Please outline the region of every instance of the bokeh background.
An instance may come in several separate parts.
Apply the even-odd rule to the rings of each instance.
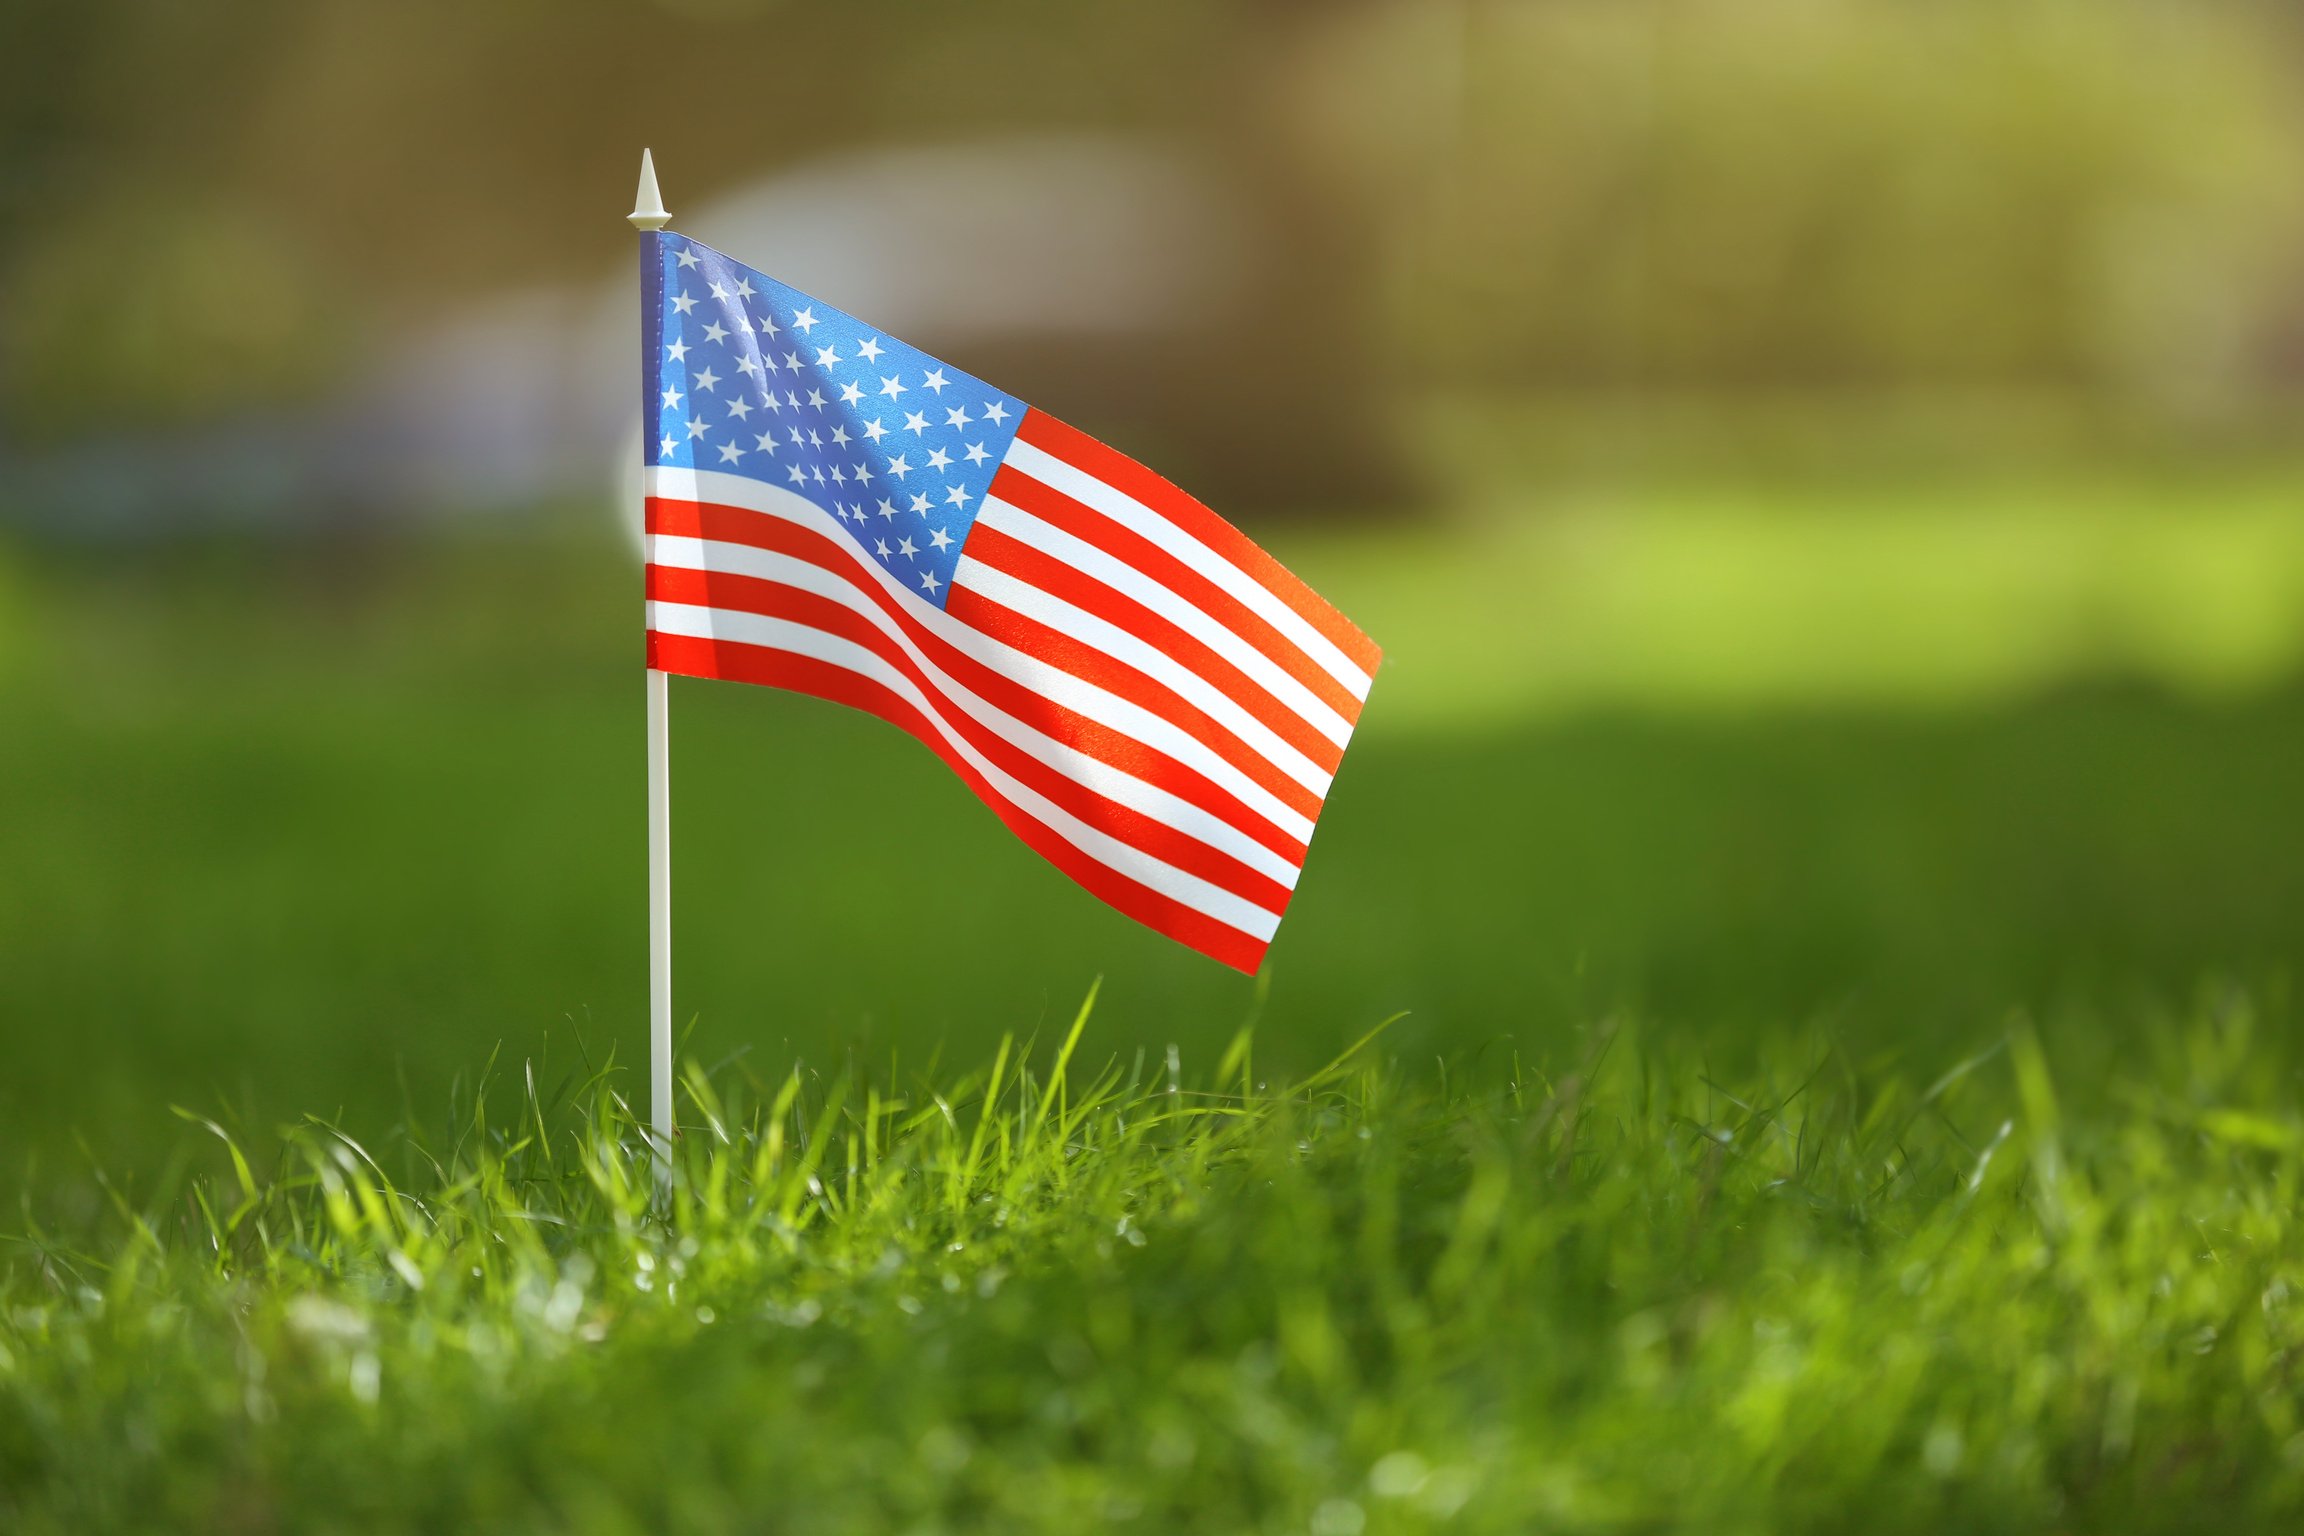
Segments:
[[[1246,1020],[1275,1071],[1314,1061],[1391,1013],[1407,1056],[1558,1058],[1605,1020],[1684,1035],[1725,1060],[1789,1028],[1925,1063],[1973,1050],[2023,1013],[2081,1060],[2142,1050],[2156,1019],[2242,992],[2282,1025],[2304,936],[2304,413],[2304,16],[2260,0],[1211,0],[816,5],[790,0],[14,0],[0,11],[0,1182],[54,1191],[170,1156],[182,1103],[258,1130],[312,1111],[373,1127],[440,1109],[457,1076],[640,1058],[645,1017],[640,606],[631,519],[634,168],[651,144],[678,229],[731,250],[1148,459],[1264,540],[1387,647],[1387,662],[1266,975],[1239,979],[1109,914],[1022,848],[908,739],[814,701],[685,680],[673,689],[678,1005],[703,1060],[968,1062],[1105,986],[1090,1051],[1210,1056]]]

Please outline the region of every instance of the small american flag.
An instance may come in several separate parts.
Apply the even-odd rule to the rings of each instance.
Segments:
[[[646,398],[647,664],[664,672],[780,686],[873,712],[920,738],[1028,844],[1110,906],[1226,964],[1253,973],[1287,908],[1317,819],[1379,663],[1378,647],[1260,548],[1200,503],[1134,461],[984,383],[699,243],[666,231],[643,237],[643,381]]]

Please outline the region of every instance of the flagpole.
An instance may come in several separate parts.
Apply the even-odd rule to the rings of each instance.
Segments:
[[[649,856],[650,1052],[651,1119],[660,1158],[668,1162],[673,1133],[672,1080],[670,861],[668,734],[668,675],[660,669],[646,670],[648,758],[647,775]]]
[[[668,674],[651,666],[646,672],[650,1039],[650,1115],[660,1177],[668,1180],[674,1126],[672,1100],[672,1056]],[[671,217],[663,207],[650,152],[644,149],[635,206],[627,221],[644,235],[662,229]],[[644,545],[652,554],[653,536],[644,534]]]

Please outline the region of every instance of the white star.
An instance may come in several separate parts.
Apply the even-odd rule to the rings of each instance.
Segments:
[[[807,431],[807,441],[812,446],[821,447],[824,443],[816,430],[812,428]]]
[[[826,482],[821,466],[813,466],[811,470],[811,478],[818,486]]]
[[[764,404],[767,409],[772,412],[780,413],[783,407],[775,393],[770,390],[764,392]]]
[[[803,432],[796,425],[788,429],[791,443],[796,446],[804,446]]]
[[[758,328],[772,339],[781,332],[782,328],[775,323],[772,314],[764,313],[758,321]]]
[[[847,446],[851,440],[844,426],[836,424],[833,429],[831,436],[834,443],[840,446]]]
[[[908,557],[917,557],[918,550],[909,537],[905,536],[899,540],[898,552]]]
[[[693,380],[699,388],[709,391],[715,390],[720,377],[708,367],[695,375]]]
[[[728,403],[728,414],[733,417],[742,418],[748,416],[752,408],[748,401],[739,396]]]
[[[808,403],[820,410],[824,408],[827,402],[825,398],[819,390],[811,389],[808,393]]]
[[[941,584],[933,571],[921,573],[920,586],[932,596],[938,589]]]
[[[760,366],[757,360],[749,353],[745,353],[739,356],[736,364],[738,371],[748,377],[759,371]]]
[[[682,292],[673,299],[673,305],[677,313],[684,316],[694,309],[700,302]]]
[[[949,455],[939,447],[931,451],[927,462],[929,466],[941,470],[947,469],[951,462]]]
[[[885,426],[877,419],[873,419],[864,426],[862,430],[865,437],[876,444],[886,433]]]
[[[734,463],[740,460],[746,451],[736,444],[730,443],[718,446],[720,457],[723,462]]]
[[[940,552],[950,547],[953,541],[945,529],[939,528],[932,533],[930,542],[934,549]]]
[[[805,472],[800,465],[795,464],[788,469],[788,479],[795,484],[806,485],[806,480]]]
[[[835,346],[828,346],[817,350],[817,366],[824,367],[833,366],[844,360],[839,357]]]
[[[888,498],[881,498],[878,502],[878,511],[884,520],[892,520],[897,514],[897,510]]]
[[[796,312],[793,326],[806,334],[819,322],[812,312],[812,308],[804,308]]]
[[[733,291],[736,297],[743,298],[748,298],[753,296],[755,292],[749,283],[748,278],[741,278]]]
[[[965,452],[965,456],[971,464],[981,463],[988,459],[989,455],[983,444],[978,443],[968,445]]]
[[[690,440],[702,437],[708,430],[708,425],[699,417],[689,419],[686,425]]]
[[[910,473],[912,467],[908,462],[908,456],[899,454],[890,461],[886,472],[900,480]]]
[[[907,387],[901,384],[900,375],[893,377],[882,377],[881,382],[880,394],[892,399],[908,391]]]
[[[957,507],[964,507],[970,498],[968,493],[963,487],[956,485],[949,489],[946,495],[947,502]]]
[[[922,387],[927,388],[939,394],[948,383],[941,368],[932,370],[924,377]]]
[[[927,427],[925,416],[921,413],[910,412],[906,414],[906,427],[917,435],[924,433]]]
[[[796,394],[788,390],[785,395],[786,403],[795,410],[799,410],[801,402]]]
[[[860,463],[854,467],[853,474],[858,483],[868,485],[873,477],[868,465]]]
[[[985,419],[989,420],[996,424],[1004,423],[1008,412],[1004,405],[996,400],[984,406],[982,413]]]
[[[876,554],[885,561],[891,554],[891,550],[884,539],[875,539],[874,544]]]
[[[709,286],[710,293],[713,298],[724,303],[731,297],[728,291],[720,282],[715,280]]]
[[[842,466],[834,465],[831,472],[833,481],[844,486],[847,482],[847,477]]]
[[[778,450],[773,430],[756,435],[756,448],[760,451],[772,455]]]
[[[717,322],[710,322],[704,329],[704,335],[707,340],[716,343],[723,343],[730,332]]]
[[[925,493],[916,493],[911,497],[910,510],[925,517],[930,512],[930,499]]]
[[[660,456],[668,458],[673,456],[677,451],[679,444],[673,437],[667,436],[660,440]]]
[[[667,356],[670,361],[684,361],[688,349],[683,341],[676,340],[666,347]]]
[[[801,370],[801,364],[796,353],[787,351],[783,359],[783,365],[786,370],[797,373]]]
[[[668,409],[676,408],[683,394],[675,387],[670,387],[663,391],[662,402],[663,407]]]
[[[699,267],[699,261],[691,248],[680,248],[675,253],[680,269],[694,269]]]
[[[840,392],[843,403],[848,404],[855,404],[860,402],[863,397],[863,392],[857,383],[851,381],[842,387]]]
[[[958,406],[947,410],[947,425],[954,427],[961,427],[967,425],[972,419],[968,414],[964,406]]]
[[[858,345],[858,354],[867,361],[876,361],[883,349],[875,338],[868,338]]]

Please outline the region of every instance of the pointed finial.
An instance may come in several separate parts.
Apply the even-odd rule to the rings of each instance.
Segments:
[[[653,166],[651,152],[644,148],[635,206],[628,219],[635,229],[645,232],[660,230],[669,222],[671,216],[663,206]]]

